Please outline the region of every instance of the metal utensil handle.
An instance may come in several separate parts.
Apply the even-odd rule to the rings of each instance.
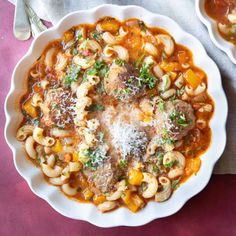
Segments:
[[[30,6],[26,4],[26,11],[28,15],[31,27],[32,36],[35,37],[40,33],[45,30],[47,29],[47,28],[40,19],[34,11]]]
[[[30,36],[31,32],[30,31],[30,26],[29,22],[25,9],[25,5],[23,0],[17,0],[16,3],[14,20],[13,31],[15,37],[20,40],[27,40]]]

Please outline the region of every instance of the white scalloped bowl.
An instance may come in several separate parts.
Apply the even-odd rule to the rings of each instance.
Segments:
[[[205,0],[195,0],[195,8],[198,16],[202,23],[207,27],[210,37],[212,41],[215,45],[217,47],[228,55],[228,56],[233,63],[236,64],[236,47],[231,43],[225,40],[220,34],[218,30],[216,21],[208,16],[205,10],[204,3],[205,5]]]
[[[88,10],[74,12],[66,16],[55,26],[47,30],[38,36],[33,42],[27,53],[15,67],[12,78],[11,88],[6,100],[5,107],[6,118],[5,135],[7,142],[13,153],[14,161],[16,169],[27,182],[33,192],[41,198],[48,202],[54,209],[63,215],[70,218],[87,221],[95,225],[102,227],[111,227],[124,225],[129,226],[137,226],[145,224],[155,219],[171,215],[178,211],[184,204],[189,199],[201,191],[207,184],[211,176],[214,165],[221,155],[224,149],[226,141],[226,135],[225,126],[227,115],[227,101],[222,87],[220,73],[215,63],[209,58],[200,42],[193,36],[185,32],[172,20],[165,16],[154,14],[140,7],[134,6],[125,6],[104,5]],[[108,15],[114,17],[120,20],[124,20],[128,18],[138,18],[144,21],[147,25],[161,27],[168,31],[175,39],[177,43],[187,46],[193,52],[195,64],[201,68],[207,73],[209,82],[208,91],[214,100],[215,104],[215,111],[210,124],[212,131],[212,142],[209,148],[205,154],[201,156],[202,165],[197,175],[192,177],[185,183],[179,187],[168,201],[161,203],[151,202],[142,210],[137,213],[131,213],[127,208],[120,208],[112,212],[103,214],[99,213],[94,205],[90,204],[83,204],[68,198],[60,192],[58,188],[47,184],[39,168],[35,168],[31,162],[26,158],[26,154],[22,143],[18,142],[15,137],[17,129],[22,119],[22,115],[19,106],[19,100],[27,89],[27,73],[33,63],[41,54],[48,43],[53,40],[61,37],[63,32],[75,25],[83,23],[93,23],[102,17]]]

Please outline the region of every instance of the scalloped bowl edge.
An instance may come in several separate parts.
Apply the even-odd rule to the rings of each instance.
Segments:
[[[235,46],[231,43],[225,40],[220,34],[218,30],[216,21],[208,16],[205,10],[204,4],[205,0],[195,0],[195,7],[197,15],[201,22],[207,27],[209,34],[210,37],[212,41],[215,45],[217,47],[228,55],[228,56],[233,63],[236,64],[236,51]]]
[[[38,196],[50,204],[56,211],[65,216],[74,219],[86,221],[100,227],[131,226],[138,226],[146,224],[155,219],[165,217],[173,214],[180,210],[187,201],[201,191],[207,184],[210,178],[215,164],[222,154],[226,144],[226,130],[225,128],[228,110],[227,101],[222,86],[220,73],[214,61],[210,59],[205,50],[198,39],[183,31],[181,27],[171,19],[165,16],[152,13],[143,8],[136,6],[119,6],[107,4],[87,10],[79,11],[71,13],[66,16],[56,25],[42,33],[34,40],[25,56],[17,64],[13,72],[11,83],[11,87],[6,99],[5,104],[6,125],[5,126],[5,138],[13,153],[13,158],[15,166],[20,175],[26,180],[31,190]],[[185,183],[179,187],[168,201],[161,203],[150,202],[144,209],[139,212],[134,214],[125,208],[120,208],[107,214],[102,214],[97,211],[96,207],[91,204],[83,204],[65,197],[57,188],[46,183],[39,168],[33,168],[32,163],[24,157],[26,155],[24,151],[23,145],[16,141],[15,137],[16,131],[20,123],[22,116],[20,113],[19,107],[15,102],[26,90],[26,79],[27,72],[32,64],[42,52],[46,44],[52,40],[60,37],[64,31],[75,25],[83,23],[93,23],[98,19],[107,15],[115,17],[121,20],[129,18],[137,18],[141,19],[148,25],[161,27],[168,31],[175,39],[177,43],[187,46],[193,53],[195,64],[203,69],[208,74],[208,91],[215,103],[215,111],[210,123],[212,131],[212,142],[207,152],[201,156],[202,164],[200,169],[197,175],[193,176]]]

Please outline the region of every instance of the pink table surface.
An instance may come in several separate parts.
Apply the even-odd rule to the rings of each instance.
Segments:
[[[0,176],[0,236],[14,235],[19,236],[28,235],[33,236],[68,235],[73,236],[108,235],[112,236],[119,235],[139,236],[140,235],[182,235],[186,236],[195,235],[236,235],[236,175],[214,175],[206,189],[192,199],[176,214],[167,218],[156,220],[144,226],[135,228],[127,227],[119,227],[108,229],[102,229],[85,222],[72,220],[64,217],[53,210],[47,203],[36,196],[32,193],[26,183],[19,175],[14,167],[12,159],[12,154],[4,139],[3,130],[5,121],[4,110],[4,101],[10,86],[11,75],[14,67],[17,62],[25,53],[30,45],[31,41],[22,42],[18,41],[13,37],[12,28],[14,9],[12,5],[6,1],[0,0],[0,100],[0,122],[1,126],[0,133],[0,149],[1,153]]]

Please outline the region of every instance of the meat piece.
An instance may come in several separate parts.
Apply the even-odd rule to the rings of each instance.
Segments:
[[[88,177],[89,181],[93,182],[96,188],[97,188],[103,193],[110,192],[113,188],[115,184],[118,180],[121,175],[122,177],[122,172],[120,168],[114,163],[110,160],[112,159],[108,159],[103,165],[100,165],[97,169],[93,171],[88,169],[88,167],[84,172],[84,174]]]
[[[57,88],[59,89],[50,89],[47,93],[45,97],[45,100],[43,104],[42,111],[43,113],[42,122],[47,126],[55,125],[62,128],[69,127],[73,124],[73,118],[75,114],[74,108],[76,103],[76,99],[69,90],[66,90],[62,88]]]
[[[105,90],[107,94],[114,97],[115,98],[124,102],[128,102],[134,99],[139,97],[144,94],[144,89],[140,86],[139,81],[138,74],[139,76],[139,71],[133,66],[129,64],[127,64],[124,66],[119,66],[113,63],[109,70],[108,76],[104,79],[104,84]]]
[[[194,128],[195,124],[195,118],[194,111],[191,105],[181,100],[176,100],[172,101],[168,101],[164,103],[164,106],[158,106],[157,104],[157,107],[155,111],[155,119],[157,120],[155,128],[156,128],[156,132],[174,140],[180,140],[185,136],[186,136],[188,132]]]

